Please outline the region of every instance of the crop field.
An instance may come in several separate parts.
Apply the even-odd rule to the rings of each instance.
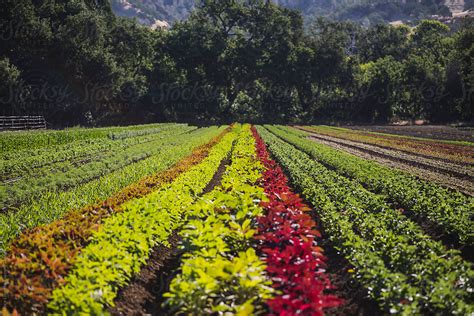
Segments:
[[[221,126],[198,127],[185,124],[166,123],[124,127],[0,133],[1,154],[0,255],[0,299],[3,315],[414,315],[474,315],[474,144],[466,133],[457,139],[453,131],[446,137],[430,138],[439,131],[433,128],[426,136],[412,130],[404,134],[397,129],[384,128],[263,125],[236,124]]]

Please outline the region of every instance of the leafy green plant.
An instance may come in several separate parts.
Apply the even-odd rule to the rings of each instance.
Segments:
[[[131,132],[126,132],[129,137],[88,139],[75,141],[66,144],[54,146],[46,146],[38,148],[19,150],[11,152],[2,153],[2,160],[4,164],[4,168],[0,173],[0,180],[7,181],[13,181],[17,178],[33,174],[38,175],[53,172],[56,170],[62,170],[72,165],[77,167],[78,165],[98,160],[110,155],[114,152],[126,149],[132,146],[140,144],[147,143],[170,134],[176,134],[193,131],[196,127],[190,127],[177,124],[173,125],[167,123],[166,125],[142,130],[136,135],[130,135]]]
[[[458,192],[448,190],[434,183],[422,180],[401,171],[383,166],[377,163],[354,156],[304,138],[306,133],[291,128],[267,126],[269,130],[276,135],[326,165],[330,166],[339,174],[349,178],[353,181],[362,184],[365,188],[378,194],[388,202],[391,202],[405,209],[421,215],[442,227],[446,233],[452,233],[459,237],[460,242],[472,246],[474,242],[474,199]]]
[[[270,292],[269,282],[265,274],[265,264],[256,254],[254,248],[249,248],[244,252],[239,252],[236,256],[229,258],[213,252],[210,257],[198,256],[189,258],[183,263],[181,274],[174,279],[170,289],[170,293],[164,294],[169,298],[168,303],[183,313],[211,314],[215,313],[226,314],[237,314],[244,309],[248,312],[242,315],[251,315],[259,311],[253,306],[258,303],[270,298]]]
[[[98,314],[106,306],[111,305],[120,287],[124,286],[140,269],[146,262],[152,248],[159,243],[166,245],[171,233],[182,225],[182,215],[211,180],[219,165],[229,152],[238,133],[238,127],[224,136],[220,142],[210,150],[209,155],[200,163],[179,176],[170,184],[165,186],[143,198],[128,202],[122,206],[124,211],[106,219],[96,233],[91,236],[90,244],[83,250],[77,259],[72,270],[66,278],[66,284],[53,291],[52,298],[48,306],[53,314],[75,314],[79,313]]]
[[[260,204],[265,208],[265,214],[258,219],[258,233],[255,238],[261,241],[259,247],[267,264],[267,272],[272,281],[272,286],[278,291],[278,295],[266,302],[273,315],[323,315],[325,309],[330,307],[334,308],[342,304],[342,300],[334,295],[325,292],[334,288],[325,272],[326,263],[322,248],[318,246],[317,238],[322,236],[316,228],[316,224],[308,213],[312,209],[302,201],[299,196],[292,192],[288,185],[288,180],[279,165],[271,159],[264,142],[253,127],[253,132],[256,142],[258,156],[261,162],[267,168],[263,173],[262,183],[269,201]]]
[[[242,311],[253,314],[261,313],[264,301],[270,298],[272,293],[271,284],[265,273],[266,266],[253,249],[253,238],[256,233],[256,219],[264,213],[259,202],[266,200],[263,189],[256,182],[261,178],[262,164],[257,160],[254,140],[247,124],[237,141],[232,152],[232,162],[226,169],[221,185],[198,200],[187,212],[188,222],[181,234],[183,238],[182,246],[185,251],[180,273],[171,283],[169,292],[164,295],[168,298],[166,305],[179,313],[208,314],[216,313],[227,314],[237,314]]]
[[[78,162],[65,161],[30,171],[33,174],[23,174],[17,179],[7,186],[6,195],[0,195],[1,203],[0,207],[4,208],[3,202],[5,203],[7,212],[12,208],[30,200],[35,200],[44,192],[50,191],[57,192],[64,191],[68,189],[118,170],[126,166],[140,161],[160,153],[165,146],[175,145],[175,139],[180,135],[193,129],[178,127],[180,128],[173,129],[152,135],[148,141],[143,141],[135,144],[131,143],[126,146],[114,148],[103,155],[95,155],[94,157]]]
[[[144,135],[148,132],[143,131],[175,124],[164,123],[164,124],[133,125],[125,127],[86,128],[71,128],[60,131],[53,130],[45,131],[7,132],[3,133],[0,142],[0,147],[4,149],[0,157],[4,159],[16,151],[39,149],[47,147],[50,149],[56,149],[60,146],[73,142],[84,140],[103,139],[118,137],[124,137],[128,132],[130,136]]]

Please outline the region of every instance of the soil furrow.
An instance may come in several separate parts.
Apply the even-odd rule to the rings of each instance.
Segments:
[[[418,215],[411,211],[403,209],[399,204],[389,199],[389,201],[395,209],[399,210],[404,215],[418,224],[426,234],[434,240],[441,242],[447,249],[454,249],[460,251],[460,255],[465,261],[474,262],[474,254],[473,247],[460,243],[459,237],[454,234],[447,234],[441,226],[420,215]],[[351,150],[346,150],[345,147],[333,143],[327,142],[326,143],[322,140],[314,139],[313,140],[339,150],[345,151],[361,158],[376,160],[377,162],[381,162],[382,158],[376,159],[363,152],[355,152]],[[322,161],[317,161],[328,169],[337,172],[337,170],[334,166]],[[390,167],[402,169],[398,167],[390,160],[386,160],[384,164]],[[360,184],[366,189],[373,192],[363,184]],[[407,171],[412,172],[412,169],[407,169]]]
[[[470,127],[459,128],[447,126],[436,126],[432,125],[420,126],[388,126],[349,126],[346,128],[365,131],[386,133],[407,136],[431,139],[435,139],[459,141],[460,140],[465,141],[474,142],[474,129]]]
[[[369,315],[381,315],[383,314],[375,300],[369,296],[367,289],[358,282],[351,272],[354,271],[352,266],[347,259],[343,257],[337,249],[335,249],[329,237],[324,231],[324,227],[318,227],[323,236],[318,240],[319,244],[324,250],[324,254],[326,258],[326,273],[329,277],[334,288],[329,292],[344,300],[344,304],[340,307],[327,309],[325,311],[325,315],[341,316],[346,315],[362,316]],[[318,216],[314,215],[317,223],[321,223]]]
[[[474,165],[471,163],[463,161],[457,161],[452,159],[440,157],[435,155],[431,155],[424,153],[411,151],[382,145],[378,144],[374,144],[361,140],[346,139],[342,136],[336,136],[332,135],[320,134],[310,128],[298,126],[294,126],[294,128],[307,132],[311,134],[317,134],[318,136],[322,136],[334,138],[335,140],[348,141],[358,144],[366,145],[397,152],[398,153],[403,153],[415,157],[419,157],[427,160],[433,163],[439,162],[444,163],[448,165],[453,165],[454,168],[460,169],[463,174],[465,170],[471,170]],[[466,151],[466,155],[470,155],[470,153]]]
[[[333,148],[344,151],[362,158],[376,161],[384,165],[411,173],[423,179],[436,182],[442,185],[459,191],[469,195],[474,195],[474,179],[472,175],[472,171],[468,170],[464,174],[449,169],[448,167],[440,168],[433,165],[429,165],[419,162],[420,157],[411,157],[405,154],[401,155],[396,153],[396,151],[388,151],[377,147],[353,142],[349,143],[341,140],[335,140],[328,137],[317,134],[312,134],[311,139],[315,141]]]
[[[417,166],[421,166],[427,169],[431,169],[438,172],[452,175],[457,177],[469,179],[472,181],[474,178],[474,173],[470,165],[461,165],[454,162],[441,161],[436,158],[430,158],[421,156],[416,154],[412,154],[407,152],[380,146],[367,144],[335,137],[314,133],[310,133],[312,136],[325,141],[337,143],[337,144],[350,147],[359,150],[363,150],[369,153],[383,157],[388,157],[402,161],[408,164],[412,164]]]
[[[178,249],[179,237],[175,231],[169,240],[170,247],[161,244],[155,247],[146,265],[127,287],[122,290],[115,301],[115,306],[108,310],[111,315],[149,315],[146,308],[147,304],[155,299],[156,296],[164,293],[165,284],[169,283],[174,275],[172,267],[173,258],[180,257],[177,253]]]

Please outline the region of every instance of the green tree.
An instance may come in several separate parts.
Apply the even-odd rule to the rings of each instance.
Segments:
[[[357,43],[358,54],[359,54],[362,63],[364,63],[388,56],[392,56],[397,60],[405,59],[408,52],[408,35],[410,31],[409,27],[403,25],[395,27],[381,23],[360,32],[361,33]]]
[[[348,56],[354,48],[355,29],[353,24],[340,22],[335,22],[320,18],[313,25],[305,38],[296,49],[292,66],[295,70],[293,79],[298,93],[302,111],[307,113],[311,118],[318,116],[318,112],[321,112],[321,107],[331,107],[331,101],[325,98],[326,93],[339,89],[350,84],[353,79],[352,57]]]
[[[435,57],[435,62],[442,63],[446,62],[446,58],[451,48],[451,42],[447,36],[450,30],[448,26],[438,21],[430,20],[423,20],[414,29],[411,39],[411,50],[414,54],[421,55],[429,54]]]
[[[459,79],[462,93],[458,93],[457,104],[457,109],[462,119],[472,121],[474,116],[473,94],[474,88],[474,19],[465,19],[463,22],[458,32],[454,36],[454,45],[455,49],[451,60],[455,67],[455,73]]]
[[[401,96],[400,86],[402,77],[402,69],[403,65],[391,56],[387,56],[376,61],[361,65],[359,81],[361,85],[361,91],[364,91],[364,98],[358,114],[361,120],[369,118],[372,122],[385,123],[392,119],[394,114],[394,109],[397,110]]]

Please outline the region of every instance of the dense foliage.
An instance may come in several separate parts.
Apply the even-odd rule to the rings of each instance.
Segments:
[[[1,173],[2,180],[16,181],[10,177],[31,178],[31,196],[18,209],[10,208],[0,216],[0,295],[3,299],[3,314],[81,314],[104,315],[132,299],[137,309],[165,314],[322,315],[326,312],[345,313],[358,299],[356,293],[367,293],[383,314],[418,315],[470,315],[474,313],[473,296],[474,273],[469,252],[473,243],[473,198],[411,175],[307,139],[307,130],[332,135],[368,136],[367,132],[349,132],[343,128],[265,125],[251,128],[249,124],[201,128],[180,124],[167,124],[56,131],[6,133],[1,142],[6,146],[0,157],[10,168]],[[115,166],[108,158],[126,159],[122,152],[134,155],[136,146],[152,156],[119,167],[93,179],[80,180],[77,175],[94,173],[97,162]],[[373,139],[361,138],[369,143],[383,141],[385,145],[396,145],[402,137],[407,145],[429,141],[423,139],[372,133]],[[62,171],[70,179],[72,188],[64,190],[59,184],[63,179],[48,176]],[[470,146],[465,143],[430,141],[434,151],[445,146]],[[127,299],[123,293],[145,293],[150,305],[134,294]],[[27,185],[15,188],[20,192],[28,192]],[[424,224],[437,224],[435,232]],[[289,187],[289,183],[301,193],[301,197]],[[13,146],[16,136],[19,141],[18,149]]]
[[[307,133],[283,127],[279,128],[273,127],[267,127],[271,132],[316,159],[321,163],[343,176],[352,179],[371,191],[384,196],[387,202],[391,202],[406,210],[410,210],[439,225],[442,231],[454,234],[461,243],[473,246],[474,242],[474,229],[473,225],[474,211],[474,199],[456,191],[451,191],[432,182],[424,181],[402,171],[386,167],[372,161],[363,159],[337,150],[305,138]]]
[[[0,50],[0,92],[3,115],[43,113],[52,124],[104,124],[112,121],[185,120],[317,121],[324,120],[383,122],[393,119],[407,119],[422,118],[434,121],[472,120],[473,55],[474,29],[472,20],[465,20],[455,32],[441,22],[426,20],[413,27],[376,24],[367,28],[357,24],[319,19],[306,26],[300,13],[262,0],[208,0],[202,1],[188,19],[177,23],[168,31],[153,31],[130,20],[113,16],[108,2],[79,0],[17,1],[5,0],[0,14],[2,43]]]
[[[258,186],[258,181],[261,176],[262,166],[256,157],[254,141],[249,126],[245,125],[236,141],[230,158],[231,162],[226,168],[219,185],[203,196],[187,210],[185,219],[187,223],[181,232],[183,253],[180,273],[171,281],[170,290],[165,296],[169,298],[166,303],[174,314],[188,314],[205,315],[209,314],[232,315],[259,315],[265,310],[263,304],[265,300],[271,298],[273,292],[265,272],[265,264],[257,255],[252,240],[256,232],[257,218],[264,212],[259,202],[266,199],[262,188]]]

